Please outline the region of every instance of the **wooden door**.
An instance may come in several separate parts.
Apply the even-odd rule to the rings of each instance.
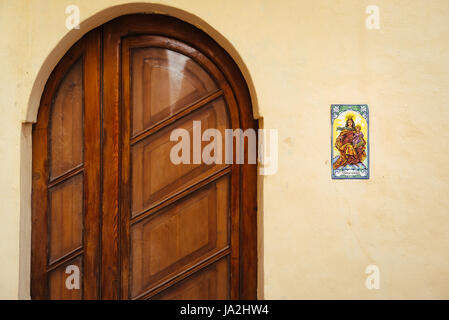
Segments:
[[[45,299],[256,299],[257,248],[256,243],[256,166],[248,164],[230,164],[222,163],[204,163],[193,158],[197,147],[193,126],[194,121],[201,121],[201,134],[210,127],[220,131],[224,148],[224,129],[257,129],[252,115],[248,89],[237,67],[228,54],[203,32],[179,20],[159,15],[131,15],[116,19],[89,33],[72,48],[56,67],[45,88],[38,119],[33,131],[33,203],[32,298]],[[190,135],[190,164],[174,164],[170,159],[170,151],[178,141],[171,141],[170,136],[175,129],[185,129]],[[66,267],[73,264],[80,269],[81,288],[68,290]],[[202,148],[210,142],[199,142]]]
[[[32,253],[31,278],[31,298],[48,299],[97,299],[100,293],[100,230],[101,216],[100,205],[101,197],[100,188],[101,182],[100,169],[101,141],[100,116],[100,52],[101,34],[99,30],[94,30],[88,34],[68,52],[55,69],[47,82],[41,101],[37,122],[33,127]],[[68,274],[64,273],[69,265],[78,268],[80,277],[79,285],[80,289],[68,290],[65,284]]]

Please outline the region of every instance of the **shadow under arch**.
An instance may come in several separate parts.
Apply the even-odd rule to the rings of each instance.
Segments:
[[[36,121],[41,97],[46,83],[51,73],[57,64],[67,51],[80,39],[88,32],[120,16],[136,13],[147,13],[168,15],[179,19],[193,25],[207,34],[219,44],[231,57],[237,65],[245,80],[250,94],[253,116],[254,120],[261,117],[259,110],[256,92],[250,73],[243,60],[229,40],[228,40],[214,28],[202,19],[197,16],[183,10],[168,6],[159,4],[145,3],[128,3],[114,6],[104,9],[87,18],[80,23],[80,28],[71,30],[63,37],[48,55],[39,70],[34,80],[30,95],[28,100],[24,123],[33,123]]]
[[[250,95],[253,119],[259,120],[259,128],[263,128],[263,119],[260,113],[256,91],[249,70],[236,49],[224,36],[204,20],[195,15],[183,10],[166,5],[147,3],[127,3],[106,8],[99,11],[80,22],[80,29],[74,29],[67,32],[47,55],[34,79],[22,123],[20,178],[20,210],[19,263],[19,290],[18,295],[19,299],[30,299],[30,268],[31,246],[31,211],[32,169],[32,124],[36,122],[42,95],[46,84],[53,70],[68,50],[88,32],[118,17],[130,14],[142,13],[167,15],[177,18],[194,26],[206,33],[214,40],[227,52],[237,65],[244,78]],[[257,229],[258,285],[257,294],[259,299],[264,299],[263,290],[263,202],[261,201],[263,192],[263,178],[258,174],[257,183],[257,217],[258,224]]]

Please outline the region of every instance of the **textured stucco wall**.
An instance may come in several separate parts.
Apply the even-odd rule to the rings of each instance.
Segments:
[[[449,1],[445,0],[341,0],[280,0],[227,0],[166,0],[144,10],[164,12],[181,17],[205,29],[233,54],[251,85],[256,117],[262,116],[264,128],[279,128],[279,172],[275,175],[261,178],[259,213],[261,217],[260,267],[261,271],[260,296],[271,299],[350,298],[449,298],[449,203],[447,197],[449,181],[449,106]],[[110,11],[101,11],[127,1],[95,0],[0,0],[0,217],[0,298],[26,298],[28,292],[30,185],[30,125],[22,122],[33,121],[42,85],[51,69],[67,48],[88,28],[119,14],[142,10],[137,4]],[[329,107],[330,103],[367,103],[370,107],[371,180],[366,181],[331,181],[329,168],[330,134]],[[69,32],[65,27],[65,7],[70,4],[80,5],[82,30]],[[382,289],[369,291],[365,287],[365,267],[371,263],[380,267]],[[380,30],[365,29],[366,5],[377,4],[380,9]]]

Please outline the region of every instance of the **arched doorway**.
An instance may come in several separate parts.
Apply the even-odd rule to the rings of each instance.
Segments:
[[[192,121],[201,121],[203,131],[212,128],[222,132],[227,128],[256,129],[247,86],[237,66],[227,53],[206,34],[193,26],[168,16],[136,14],[120,17],[90,32],[71,48],[59,63],[48,80],[42,98],[37,121],[33,128],[33,199],[31,296],[39,299],[256,299],[257,248],[256,193],[256,165],[215,163],[174,164],[170,159],[170,151],[176,142],[170,140],[171,131],[181,128],[193,133]],[[77,286],[78,269],[80,282]]]

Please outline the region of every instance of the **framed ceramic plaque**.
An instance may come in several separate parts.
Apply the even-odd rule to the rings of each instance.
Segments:
[[[369,149],[369,111],[367,105],[355,105],[333,104],[331,107],[331,124],[332,132],[331,149],[332,179],[369,179],[370,174],[369,161],[370,152]]]

